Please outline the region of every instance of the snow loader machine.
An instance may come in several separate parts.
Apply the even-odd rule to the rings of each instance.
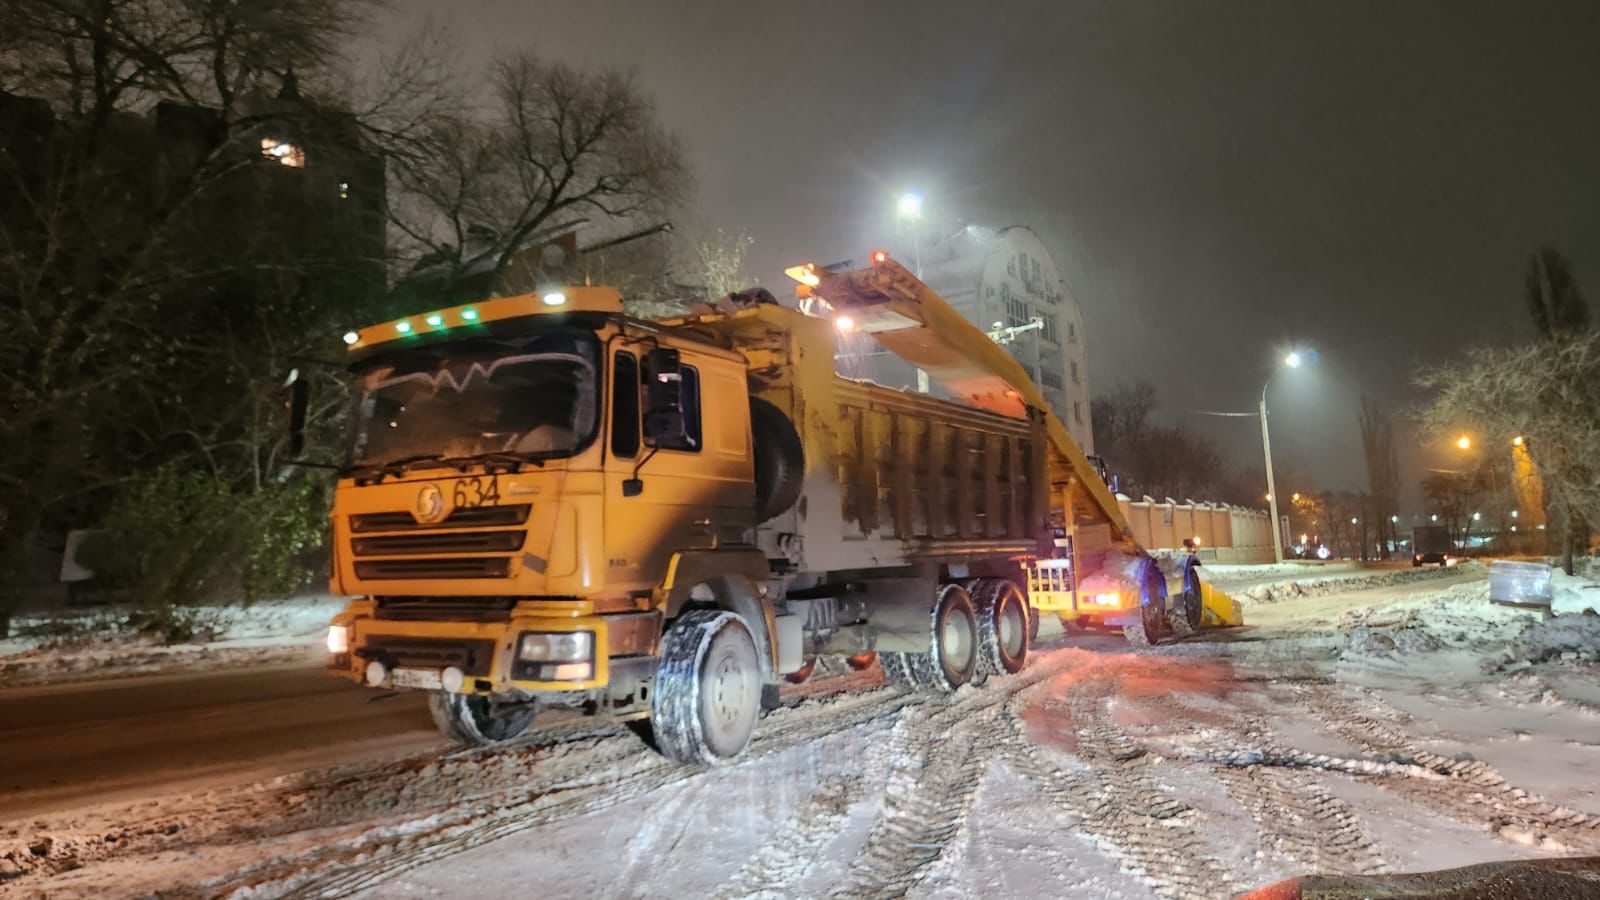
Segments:
[[[376,325],[346,335],[354,378],[351,446],[334,495],[332,591],[355,597],[333,621],[327,639],[331,671],[370,688],[427,690],[433,718],[447,735],[469,745],[511,740],[544,708],[565,707],[628,722],[670,759],[712,765],[738,757],[783,682],[804,680],[822,657],[881,667],[889,682],[910,690],[948,691],[1022,669],[1041,615],[1123,629],[1136,645],[1199,626],[1206,611],[1194,558],[1158,562],[1136,546],[1111,494],[1018,364],[911,273],[881,252],[859,271],[792,270],[810,312],[777,304],[766,291],[739,293],[697,314],[648,321],[626,315],[615,289],[583,285],[482,301]],[[952,400],[842,377],[835,370],[835,329],[858,328],[930,375]],[[291,391],[291,422],[304,422],[305,389]]]

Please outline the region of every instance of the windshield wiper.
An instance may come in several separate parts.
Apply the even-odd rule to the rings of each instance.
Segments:
[[[520,455],[504,451],[491,451],[482,453],[448,458],[441,461],[450,464],[465,467],[474,463],[483,465],[487,470],[496,465],[505,465],[509,472],[517,472],[524,464],[531,464],[543,468],[545,464],[541,458]]]
[[[425,462],[445,461],[442,454],[435,453],[431,454],[423,454],[386,461],[349,466],[340,473],[348,477],[369,478],[375,477],[381,481],[384,476],[400,478],[412,466]]]

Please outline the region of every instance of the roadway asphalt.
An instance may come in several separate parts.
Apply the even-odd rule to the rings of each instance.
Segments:
[[[136,796],[159,786],[181,783],[200,788],[220,778],[297,772],[313,765],[346,763],[417,751],[442,744],[419,693],[379,694],[327,675],[319,668],[300,666],[166,675],[0,690],[0,822],[64,806]]]

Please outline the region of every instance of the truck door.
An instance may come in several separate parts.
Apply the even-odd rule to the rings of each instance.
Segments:
[[[741,497],[753,509],[753,492],[748,443],[748,399],[741,375],[730,380],[726,361],[683,355],[678,369],[682,392],[682,430],[668,437],[654,438],[644,430],[648,400],[643,384],[645,355],[652,347],[648,343],[617,346],[610,362],[610,425],[606,468],[605,541],[609,586],[639,589],[659,583],[672,553],[688,549],[708,549],[738,538],[752,514],[739,509]]]

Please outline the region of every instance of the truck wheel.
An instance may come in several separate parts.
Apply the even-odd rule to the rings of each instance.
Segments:
[[[979,654],[979,671],[986,675],[1014,674],[1023,668],[1029,644],[1028,634],[1035,620],[1019,588],[1008,579],[982,579],[972,597],[978,628]]]
[[[1042,614],[1041,611],[1027,604],[1027,609],[1029,620],[1029,646],[1037,644],[1039,633]]]
[[[1199,631],[1202,619],[1203,605],[1200,583],[1197,576],[1192,571],[1185,576],[1184,593],[1179,598],[1178,608],[1173,611],[1171,622],[1175,634],[1181,637],[1192,635]]]
[[[804,475],[804,452],[802,443],[793,423],[778,407],[768,401],[752,397],[749,404],[754,458],[754,476],[758,523],[765,522],[788,510],[799,499]]]
[[[978,669],[978,626],[970,595],[960,584],[945,584],[940,587],[930,616],[930,646],[927,652],[909,655],[917,681],[923,686],[945,692],[953,691],[972,680]]]
[[[652,699],[652,728],[658,749],[665,756],[679,763],[717,765],[735,759],[748,745],[761,709],[762,685],[759,658],[751,631],[740,616],[723,610],[693,610],[681,615],[663,637]]]
[[[1150,597],[1141,606],[1140,622],[1123,626],[1124,635],[1130,644],[1136,647],[1148,647],[1157,644],[1161,635],[1162,615],[1158,598]]]
[[[428,700],[430,713],[441,732],[454,741],[469,746],[483,746],[511,740],[526,730],[531,724],[537,713],[537,706],[531,701],[501,701],[489,696],[450,693],[443,691],[430,691]]]

